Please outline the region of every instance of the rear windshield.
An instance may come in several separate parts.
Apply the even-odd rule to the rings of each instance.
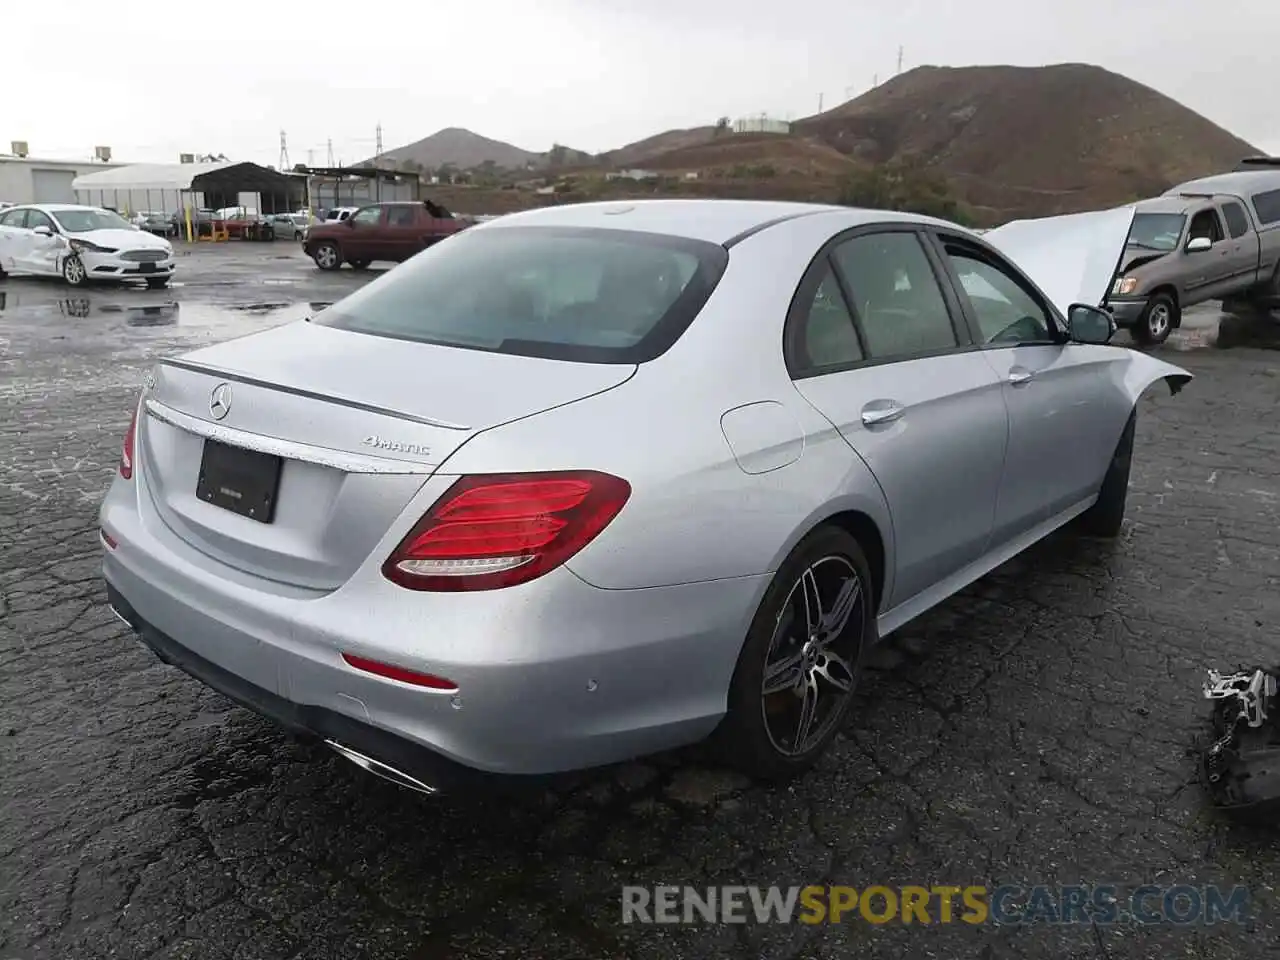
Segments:
[[[468,349],[583,362],[636,363],[655,358],[673,344],[700,310],[722,274],[729,255],[723,247],[700,241],[629,231],[540,227],[505,227],[467,229],[429,248],[317,315],[313,322],[342,329]]]

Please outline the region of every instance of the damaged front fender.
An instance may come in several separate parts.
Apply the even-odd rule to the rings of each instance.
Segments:
[[[1176,395],[1189,383],[1194,379],[1193,375],[1184,369],[1137,351],[1129,350],[1129,362],[1124,365],[1122,386],[1134,405],[1151,386],[1162,380],[1166,383],[1172,395]]]

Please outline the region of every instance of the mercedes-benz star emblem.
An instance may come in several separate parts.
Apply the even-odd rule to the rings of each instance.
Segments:
[[[216,386],[211,393],[209,404],[209,408],[214,419],[220,420],[226,417],[231,407],[232,397],[231,384],[224,382]]]

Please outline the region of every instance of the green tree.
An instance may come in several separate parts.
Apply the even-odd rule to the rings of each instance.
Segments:
[[[722,136],[730,132],[730,118],[727,116],[722,116],[715,122],[713,136],[718,137]]]

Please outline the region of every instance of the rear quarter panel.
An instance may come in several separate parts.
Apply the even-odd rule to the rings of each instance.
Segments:
[[[830,423],[797,392],[782,360],[782,325],[797,282],[819,244],[839,228],[823,215],[776,227],[733,248],[725,277],[694,324],[668,353],[640,367],[632,380],[603,394],[479,434],[443,463],[441,473],[594,469],[613,473],[630,481],[633,495],[618,517],[567,566],[583,580],[606,589],[631,589],[772,573],[801,538],[824,519],[847,510],[868,515],[880,530],[888,570],[892,570],[892,529],[884,498],[872,474]],[[736,446],[731,449],[721,418],[735,410],[730,431]]]

